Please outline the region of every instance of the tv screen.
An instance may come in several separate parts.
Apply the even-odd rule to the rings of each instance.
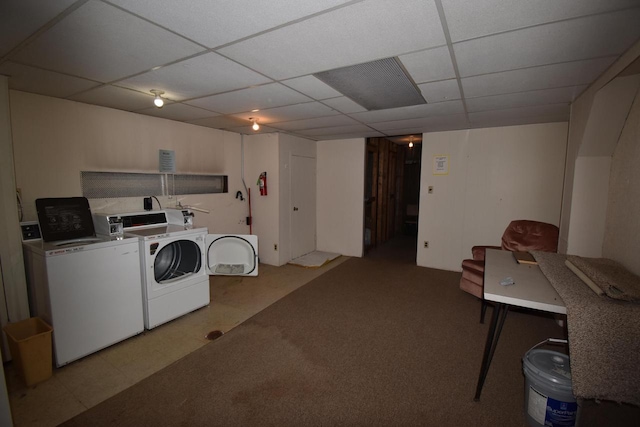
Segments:
[[[44,198],[36,200],[36,206],[39,223],[43,240],[46,242],[76,239],[95,236],[93,222],[88,200],[84,197],[71,197],[67,198]]]

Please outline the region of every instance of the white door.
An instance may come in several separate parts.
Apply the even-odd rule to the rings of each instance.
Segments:
[[[305,254],[312,252],[316,249],[316,159],[314,158],[292,155],[290,173],[291,173],[290,186],[291,197],[290,216],[290,232],[291,258],[294,259]]]

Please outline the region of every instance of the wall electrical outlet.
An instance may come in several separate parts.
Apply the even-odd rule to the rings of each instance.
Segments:
[[[278,245],[276,244],[274,244],[274,251],[277,251],[278,249]]]
[[[424,241],[424,248],[428,248],[429,247],[429,243],[428,241]]]

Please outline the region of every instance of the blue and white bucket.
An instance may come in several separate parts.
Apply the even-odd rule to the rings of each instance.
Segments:
[[[555,351],[540,349],[535,346],[525,354],[523,361],[523,369],[525,377],[525,414],[528,425],[534,427],[577,427],[579,415],[579,407],[572,391],[570,361],[567,355]]]

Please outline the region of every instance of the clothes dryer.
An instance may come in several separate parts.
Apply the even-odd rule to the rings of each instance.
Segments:
[[[204,243],[208,229],[188,229],[174,225],[165,226],[130,230],[131,235],[139,236],[141,259],[143,304],[145,327],[151,329],[204,306],[210,304],[209,278],[204,269]]]
[[[112,223],[117,220],[122,223],[125,236],[135,236],[139,239],[141,260],[143,305],[145,328],[151,329],[209,304],[210,300],[209,283],[209,275],[223,274],[228,275],[257,275],[258,271],[257,236],[225,235],[210,235],[207,228],[193,228],[190,221],[181,225],[171,224],[165,211],[148,211],[144,212],[117,214],[94,214],[94,222]]]

